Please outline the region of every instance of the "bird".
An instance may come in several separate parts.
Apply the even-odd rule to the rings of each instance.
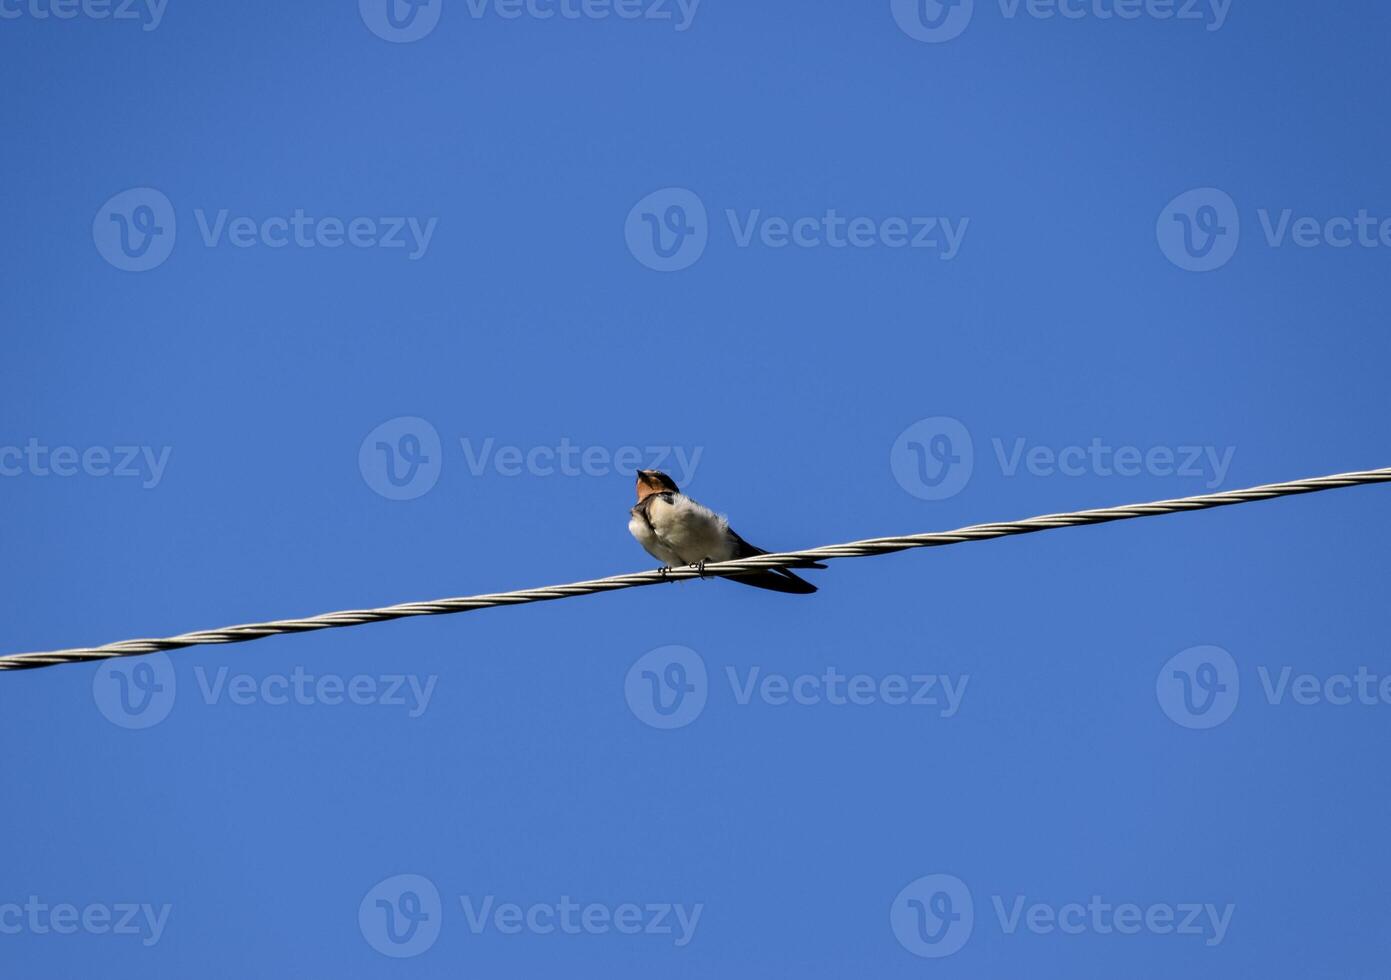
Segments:
[[[718,562],[768,554],[764,550],[750,544],[730,528],[727,519],[684,494],[667,474],[657,470],[638,470],[636,476],[637,503],[630,511],[629,531],[648,553],[663,563],[663,572],[678,565],[691,565],[703,570],[706,561]],[[761,570],[727,575],[730,580],[760,588],[791,594],[812,594],[818,588],[785,568],[770,568]],[[796,567],[824,569],[824,564],[808,561]]]

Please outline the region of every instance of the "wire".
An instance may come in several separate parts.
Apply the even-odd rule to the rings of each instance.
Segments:
[[[703,572],[692,566],[661,571],[650,571],[532,589],[395,605],[374,609],[334,612],[304,618],[236,626],[183,634],[169,638],[128,640],[95,647],[0,656],[0,670],[17,670],[151,653],[196,645],[238,643],[271,636],[382,622],[406,617],[437,615],[559,599],[701,577]],[[778,567],[799,567],[810,561],[879,555],[915,548],[933,547],[1069,527],[1198,510],[1359,485],[1391,481],[1390,467],[1147,503],[1039,516],[1011,522],[973,525],[950,531],[878,538],[705,565],[703,576],[724,575]]]

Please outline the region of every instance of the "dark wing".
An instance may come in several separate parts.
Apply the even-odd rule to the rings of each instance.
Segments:
[[[816,587],[785,568],[771,568],[761,571],[725,576],[732,581],[774,591],[793,594],[811,594],[817,591]],[[734,559],[752,557],[769,553],[764,550],[750,544],[731,529],[729,533],[735,544]],[[826,565],[811,561],[806,561],[795,566],[801,568],[825,569]]]

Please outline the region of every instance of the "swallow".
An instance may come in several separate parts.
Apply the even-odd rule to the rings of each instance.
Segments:
[[[646,551],[663,563],[663,571],[678,565],[692,565],[702,569],[707,561],[718,562],[768,554],[764,550],[751,545],[729,527],[727,519],[680,492],[673,480],[664,473],[654,470],[640,470],[636,476],[637,503],[630,511],[629,531]],[[770,569],[725,576],[736,582],[784,593],[807,594],[816,592],[817,588],[785,568]],[[824,569],[824,564],[809,561],[796,567]]]

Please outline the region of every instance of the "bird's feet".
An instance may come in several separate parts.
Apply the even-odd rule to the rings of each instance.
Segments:
[[[662,565],[657,571],[659,575],[664,579],[672,569],[670,565]]]
[[[692,563],[691,567],[695,568],[698,574],[701,578],[705,578],[705,570],[706,560],[703,559],[695,563]]]

